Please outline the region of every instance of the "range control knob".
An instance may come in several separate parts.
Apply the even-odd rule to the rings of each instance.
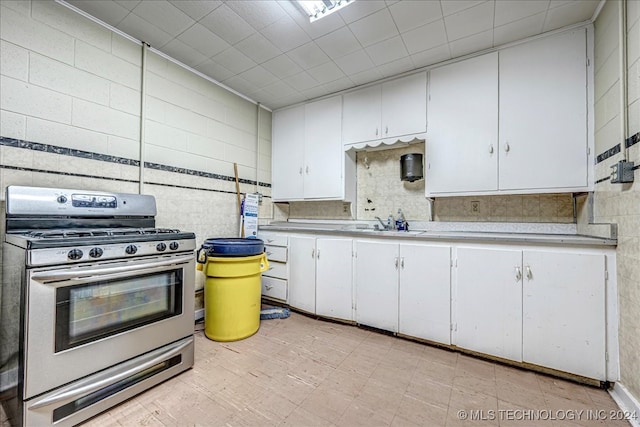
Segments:
[[[167,247],[165,243],[158,243],[156,246],[157,251],[161,252],[166,250]]]
[[[101,248],[95,247],[96,248],[92,248],[89,252],[89,256],[92,258],[98,258],[102,256],[103,255],[103,251]]]
[[[134,245],[128,245],[125,249],[126,254],[132,255],[136,253],[137,251],[137,247]]]
[[[179,246],[178,242],[171,242],[169,246],[170,249],[172,250],[176,250],[180,247]]]
[[[78,260],[82,258],[83,254],[83,252],[79,249],[73,249],[69,251],[67,255],[69,260]]]
[[[61,195],[57,197],[57,202],[61,204],[63,204],[67,202],[67,197],[63,195]]]

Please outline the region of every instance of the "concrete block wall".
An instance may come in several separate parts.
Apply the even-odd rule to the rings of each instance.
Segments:
[[[198,245],[207,237],[237,237],[239,222],[233,164],[237,164],[241,193],[260,191],[265,197],[260,210],[260,218],[271,218],[273,210],[270,200],[271,148],[271,112],[151,51],[147,52],[145,142],[141,148],[142,46],[98,24],[51,0],[3,0],[0,4],[0,206],[3,212],[5,189],[7,185],[22,185],[90,189],[118,192],[142,192],[156,196],[158,208],[157,225],[196,232]],[[140,187],[141,159],[143,167],[143,183]],[[267,185],[256,185],[256,178]]]
[[[620,381],[639,402],[640,400],[640,313],[638,309],[640,305],[640,208],[640,173],[635,170],[635,182],[631,184],[612,184],[609,178],[611,166],[625,157],[634,162],[636,166],[640,164],[640,144],[626,139],[635,135],[637,142],[640,129],[640,1],[607,1],[595,22],[595,143],[596,155],[601,156],[595,168],[596,182],[593,207],[594,222],[618,224],[617,276],[619,315]],[[626,93],[627,101],[625,106],[621,90],[622,79],[621,66],[621,57],[624,53],[620,41],[622,30],[620,18],[620,7],[626,7],[626,32],[624,36],[626,43],[627,85]],[[621,125],[625,111],[628,111],[628,130],[626,134]]]

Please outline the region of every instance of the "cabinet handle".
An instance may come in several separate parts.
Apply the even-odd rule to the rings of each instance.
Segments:
[[[310,167],[306,166],[306,174],[309,174],[309,168]]]
[[[532,280],[533,277],[531,269],[529,265],[528,264],[525,268],[525,272],[527,280]]]
[[[493,144],[490,144],[489,147],[489,153],[492,154],[493,154],[494,150]]]
[[[311,253],[311,257],[314,258],[315,258],[315,249],[312,249]]]
[[[304,174],[303,173],[303,169],[304,168],[300,167],[299,172],[300,175]]]
[[[320,252],[319,248],[316,252],[316,257],[318,260],[320,256]]]
[[[520,282],[522,278],[522,275],[521,268],[518,266],[515,267],[516,272],[515,277],[517,282]]]
[[[268,256],[272,255],[272,252],[266,252],[267,257]]]
[[[388,126],[385,126],[385,135],[389,134],[388,133]]]
[[[508,141],[505,141],[505,145],[504,148],[505,152],[509,152],[510,151],[510,147]]]
[[[404,268],[404,257],[401,257],[401,261],[400,262],[401,268]]]
[[[377,126],[376,128],[375,135],[378,136],[379,132]]]
[[[397,257],[395,257],[395,268],[398,269],[399,265],[399,258]]]
[[[274,286],[266,285],[265,287],[267,291],[272,289],[273,287]]]

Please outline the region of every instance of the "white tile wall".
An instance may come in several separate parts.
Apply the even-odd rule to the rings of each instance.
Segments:
[[[620,49],[618,39],[621,29],[619,21],[619,8],[622,2],[606,2],[595,23],[595,88],[596,98],[596,124],[595,145],[597,155],[617,144],[622,144],[622,152],[596,165],[595,179],[606,178],[610,172],[610,165],[624,158],[624,138],[640,132],[640,96],[638,92],[640,53],[640,9],[637,1],[626,1],[628,30],[626,39],[627,45],[628,85],[627,95],[628,101],[629,131],[627,135],[622,135],[621,127],[622,113],[619,87],[620,81]],[[640,304],[640,185],[638,172],[635,172],[636,180],[633,184],[612,184],[607,180],[596,185],[593,212],[595,222],[609,222],[618,224],[617,271],[618,300],[619,308],[620,381],[636,398],[640,400],[640,337],[637,332],[640,327],[640,313],[637,309]],[[640,148],[637,144],[628,150],[628,159],[640,164]],[[588,213],[579,215],[583,221]]]

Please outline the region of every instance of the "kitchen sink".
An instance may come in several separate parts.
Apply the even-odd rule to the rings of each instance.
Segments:
[[[383,230],[371,228],[369,227],[365,228],[361,228],[350,226],[341,229],[341,230],[353,233],[359,233],[374,234],[399,236],[416,235],[426,232],[423,230],[411,230],[407,231],[389,230]]]

